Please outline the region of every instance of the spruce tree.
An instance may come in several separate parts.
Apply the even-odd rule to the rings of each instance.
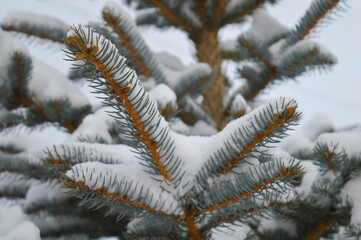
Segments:
[[[26,13],[13,13],[2,20],[0,35],[1,44],[0,87],[1,99],[0,130],[11,133],[21,127],[37,131],[41,126],[54,125],[71,134],[66,142],[46,148],[42,154],[31,151],[19,143],[10,143],[0,147],[0,198],[17,198],[34,229],[39,228],[42,239],[92,239],[104,236],[115,236],[121,239],[223,239],[234,236],[237,240],[237,231],[248,232],[246,239],[310,239],[360,236],[357,196],[351,193],[359,179],[358,172],[361,168],[360,127],[340,129],[315,123],[292,143],[282,150],[276,145],[298,121],[297,101],[287,97],[280,97],[266,102],[258,101],[256,96],[272,84],[294,78],[306,72],[330,68],[337,61],[326,49],[310,39],[310,35],[324,22],[342,9],[344,0],[315,0],[295,27],[291,31],[267,14],[266,5],[280,2],[261,0],[198,0],[176,1],[154,0],[127,0],[140,11],[135,22],[115,2],[108,2],[102,9],[102,22],[91,22],[87,26],[75,25],[69,27],[58,19]],[[184,67],[177,58],[169,54],[156,54],[151,51],[138,30],[138,25],[152,25],[160,28],[175,27],[184,31],[195,45],[198,63]],[[62,45],[68,60],[74,62],[67,78],[31,56],[23,44],[8,32]],[[233,41],[222,43],[218,40],[219,29],[233,23],[241,23],[250,16],[253,20],[251,28]],[[232,92],[230,82],[221,70],[222,60],[242,62],[237,70],[239,78],[246,82]],[[99,108],[93,107],[77,88],[76,83],[86,78],[104,105]],[[20,232],[19,228],[8,235],[9,240]],[[272,222],[271,227],[265,227],[265,222]],[[223,229],[234,228],[235,232]]]

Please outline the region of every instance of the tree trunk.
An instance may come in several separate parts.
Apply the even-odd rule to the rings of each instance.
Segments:
[[[225,125],[225,115],[223,105],[222,103],[225,92],[225,78],[221,72],[221,66],[222,60],[219,47],[218,36],[217,38],[218,29],[203,29],[201,33],[199,33],[198,41],[196,41],[196,47],[198,60],[201,62],[207,62],[214,71],[215,75],[215,79],[212,85],[203,95],[204,99],[203,104],[203,108],[208,115],[215,121],[219,130],[221,130]]]

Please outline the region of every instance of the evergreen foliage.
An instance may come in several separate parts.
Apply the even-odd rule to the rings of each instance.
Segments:
[[[306,72],[330,68],[337,61],[331,54],[308,36],[336,12],[341,10],[345,0],[315,0],[292,31],[284,27],[266,12],[265,6],[279,1],[253,0],[193,0],[181,1],[149,0],[127,0],[140,11],[135,21],[114,2],[108,2],[101,11],[103,22],[91,22],[88,26],[74,25],[69,27],[58,19],[27,13],[13,13],[2,20],[0,34],[0,56],[3,60],[0,64],[0,131],[11,133],[21,128],[39,130],[39,126],[54,125],[70,134],[66,142],[43,149],[43,153],[29,150],[19,142],[10,141],[0,146],[0,199],[18,199],[27,218],[38,228],[43,239],[94,239],[105,236],[113,236],[122,239],[224,239],[233,235],[229,228],[246,233],[245,239],[311,239],[344,237],[357,238],[361,235],[360,221],[357,213],[361,208],[355,195],[350,194],[360,179],[361,151],[358,145],[361,127],[337,130],[331,126],[313,124],[318,128],[304,131],[304,135],[295,138],[299,143],[281,150],[277,145],[297,122],[300,115],[296,100],[284,96],[261,103],[255,98],[271,84],[295,78]],[[152,25],[160,28],[175,27],[186,32],[195,45],[198,63],[186,67],[173,55],[152,53],[139,31],[137,25]],[[31,56],[25,46],[8,32],[62,45],[68,60],[74,62],[68,78]],[[228,43],[219,42],[217,35],[221,28],[233,23],[243,23],[249,15],[254,19],[249,30]],[[242,62],[236,73],[246,82],[232,93],[230,84],[221,70],[222,61],[227,59]],[[85,78],[104,105],[99,108],[93,107],[77,88],[77,83]],[[266,221],[273,223],[271,228],[264,227]],[[9,233],[7,240],[12,238],[15,233]]]

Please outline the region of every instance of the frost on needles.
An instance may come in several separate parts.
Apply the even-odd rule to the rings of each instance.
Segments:
[[[107,2],[100,13],[104,21],[69,27],[59,19],[31,13],[16,12],[8,14],[1,22],[0,40],[0,130],[0,239],[13,239],[25,232],[33,239],[91,239],[112,236],[122,239],[282,239],[356,238],[360,236],[360,198],[356,191],[360,181],[361,157],[360,142],[361,130],[360,126],[338,129],[325,117],[317,117],[303,130],[295,134],[280,147],[280,142],[298,121],[300,115],[297,102],[288,96],[267,100],[261,99],[264,90],[275,83],[296,78],[305,72],[328,69],[337,62],[330,52],[312,39],[312,33],[341,10],[345,0],[315,0],[293,29],[288,29],[267,13],[267,6],[279,1],[253,0],[214,0],[202,1],[128,0],[139,12],[135,21],[114,2]],[[138,25],[152,25],[160,28],[175,27],[184,31],[195,46],[197,63],[186,66],[175,56],[168,53],[154,53],[148,46],[138,29]],[[31,55],[23,43],[15,37],[24,35],[33,40],[61,45],[68,59],[74,62],[69,74],[65,76]],[[67,140],[60,144],[44,144],[35,149],[33,142],[39,129],[51,125],[68,133]],[[218,38],[219,30],[231,23],[241,23],[248,17],[252,18],[251,28],[232,40],[221,42]],[[77,87],[86,78],[94,93],[102,100],[102,105],[92,105]],[[237,72],[237,79],[229,79],[221,69],[222,60],[240,62]],[[4,226],[1,216],[17,215],[23,221],[16,228],[11,220]],[[22,129],[33,129],[28,138],[23,137]],[[241,79],[240,88],[233,88],[232,83]]]

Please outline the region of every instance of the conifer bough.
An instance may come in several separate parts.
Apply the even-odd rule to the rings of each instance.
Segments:
[[[79,197],[92,193],[97,198],[107,198],[108,208],[123,209],[127,207],[135,209],[133,215],[145,218],[155,218],[160,223],[169,221],[175,231],[164,234],[163,238],[174,234],[180,238],[189,237],[193,239],[204,239],[212,228],[235,219],[235,212],[240,216],[246,216],[254,212],[291,205],[295,200],[290,199],[282,200],[282,194],[270,191],[277,185],[285,189],[289,182],[300,174],[301,170],[299,164],[294,161],[286,164],[280,161],[268,162],[254,168],[254,174],[247,176],[233,176],[233,181],[215,181],[222,175],[226,175],[253,151],[266,139],[270,137],[280,137],[297,117],[295,100],[283,98],[277,99],[268,106],[263,106],[252,115],[236,120],[215,136],[214,142],[219,146],[200,169],[198,175],[187,171],[187,160],[177,153],[176,148],[182,144],[169,128],[168,124],[159,112],[143,87],[134,71],[127,68],[125,58],[121,56],[116,47],[109,41],[89,27],[85,28],[79,27],[72,27],[68,34],[65,42],[68,49],[67,55],[75,61],[82,61],[87,64],[92,64],[101,74],[101,78],[96,79],[97,84],[106,87],[108,96],[106,100],[110,103],[114,100],[125,110],[132,123],[128,127],[137,131],[134,135],[141,143],[135,146],[144,150],[135,149],[144,159],[150,169],[144,169],[153,178],[158,179],[160,187],[165,182],[165,189],[157,196],[150,188],[144,193],[141,189],[146,189],[139,180],[136,184],[128,178],[119,179],[119,174],[108,172],[107,167],[103,166],[101,171],[106,171],[108,176],[113,176],[113,180],[106,177],[95,180],[89,172],[96,170],[93,165],[74,167],[69,171],[64,182],[65,186],[75,189]],[[261,204],[252,203],[252,198],[265,198]],[[169,201],[174,201],[175,208],[167,207]],[[210,185],[205,183],[211,179],[215,182]],[[227,156],[219,153],[225,150],[228,152]],[[164,195],[170,195],[167,200],[162,200]],[[197,181],[193,176],[200,176],[197,185]],[[133,230],[133,236],[137,235],[137,230]],[[192,141],[191,137],[182,141]],[[154,197],[160,198],[154,203]],[[100,176],[95,171],[94,176]],[[207,222],[208,217],[213,221]],[[89,201],[100,201],[93,199]]]
[[[361,155],[359,144],[361,128],[337,129],[320,117],[307,129],[281,148],[275,146],[295,124],[299,116],[297,102],[290,98],[281,97],[262,103],[257,96],[272,83],[296,77],[310,70],[325,70],[337,62],[325,48],[310,39],[314,31],[343,6],[343,0],[315,0],[293,30],[283,26],[268,14],[264,7],[279,1],[251,0],[211,0],[203,1],[127,0],[140,10],[136,22],[114,2],[107,2],[102,10],[103,23],[89,23],[90,27],[72,26],[67,33],[68,25],[55,18],[17,12],[9,15],[1,22],[0,41],[0,56],[5,58],[0,63],[0,127],[2,131],[12,131],[20,126],[34,127],[45,123],[54,124],[71,134],[64,144],[47,147],[43,155],[27,150],[24,141],[7,139],[6,144],[0,142],[0,198],[18,198],[24,212],[40,231],[42,238],[92,239],[104,236],[115,236],[121,239],[222,239],[234,236],[247,239],[304,240],[341,236],[355,238],[361,234],[360,202],[356,187],[360,181]],[[105,106],[91,108],[87,100],[69,79],[32,57],[21,43],[4,31],[15,32],[37,39],[65,44],[67,56],[75,63],[68,78],[79,80],[86,77]],[[154,53],[147,45],[136,25],[174,26],[184,31],[195,44],[197,63],[186,66],[177,58],[167,53]],[[250,15],[252,19],[250,29],[235,39],[224,43],[218,38],[219,30],[228,24],[241,22]],[[231,93],[231,83],[221,70],[222,60],[245,61],[237,68],[237,75],[246,81]],[[229,232],[228,227],[235,228],[235,233]]]

